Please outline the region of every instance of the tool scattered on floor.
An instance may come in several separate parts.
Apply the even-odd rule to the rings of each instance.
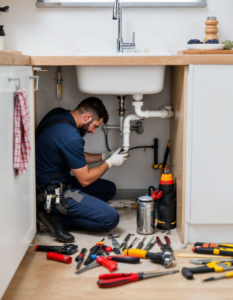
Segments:
[[[232,264],[228,262],[222,263],[211,262],[211,263],[206,264],[205,266],[194,268],[183,268],[182,271],[182,275],[187,279],[192,280],[193,278],[193,274],[197,274],[213,272],[223,272],[229,270],[233,270],[233,268]]]
[[[49,252],[54,252],[63,254],[67,255],[71,255],[77,252],[78,246],[79,245],[71,244],[65,244],[62,246],[54,246],[40,245],[36,245],[35,248],[36,251]]]
[[[102,250],[100,245],[96,245],[91,248],[88,256],[84,263],[85,267],[86,266],[92,263],[93,261],[92,255],[99,253],[100,250]]]
[[[169,268],[172,264],[173,258],[173,254],[169,252],[160,253],[155,253],[149,252],[145,250],[137,249],[127,249],[123,251],[124,255],[135,256],[137,257],[149,259],[154,263],[163,265],[165,268]]]
[[[101,241],[96,244],[97,246],[100,245],[101,249],[107,252],[105,253],[108,254],[108,252],[112,252],[113,251],[112,247],[105,245],[103,241],[104,239],[104,237]]]
[[[135,237],[134,239],[127,249],[131,249],[136,243],[139,239],[140,238]]]
[[[153,236],[149,241],[144,249],[145,250],[149,251],[154,245],[157,241],[155,237]]]
[[[220,255],[216,258],[216,257],[217,256],[213,255],[200,254],[190,253],[179,253],[175,255],[177,256],[175,257],[184,258],[196,258],[196,259],[200,258],[209,259],[213,259],[215,258],[215,261],[220,259],[223,258],[223,259],[227,258],[232,259],[232,256],[220,256]]]
[[[115,256],[109,256],[105,257],[106,259],[115,261],[116,262],[126,263],[133,264],[138,263],[140,262],[140,258],[139,257],[129,256],[122,255],[119,255]],[[96,255],[92,255],[93,259],[95,259],[99,256]]]
[[[127,235],[121,244],[119,248],[119,249],[123,248],[122,249],[123,252],[126,248],[127,250],[127,243],[131,236],[134,236],[134,234],[129,234],[131,233],[127,234]]]
[[[164,253],[168,252],[171,253],[171,256],[172,254],[174,261],[175,259],[174,253],[170,245],[170,240],[166,235],[164,238],[166,242],[167,243],[163,244],[158,236],[156,238],[157,242],[160,247],[161,251]]]
[[[219,260],[213,259],[207,259],[203,260],[190,260],[190,263],[193,264],[197,265],[201,265],[213,262],[220,263],[224,262],[228,262],[232,264],[233,264],[233,259],[223,259]]]
[[[148,237],[144,237],[141,242],[140,241],[136,248],[137,249],[142,249],[144,244],[144,242],[147,238]]]
[[[231,248],[204,248],[200,246],[195,246],[197,247],[193,247],[192,250],[194,253],[203,254],[210,254],[217,255],[228,256],[232,256],[233,258],[233,249]]]
[[[109,260],[101,256],[100,256],[95,259],[97,260],[93,262],[86,267],[82,269],[75,273],[76,274],[80,274],[88,270],[102,265],[103,266],[109,270],[111,272],[115,271],[117,268],[117,262],[113,261],[114,260]]]
[[[121,253],[119,248],[120,246],[120,244],[118,242],[115,238],[115,237],[119,237],[119,234],[110,234],[109,233],[108,238],[111,239],[113,248],[112,250],[115,254],[119,254]]]
[[[122,273],[106,274],[102,274],[99,276],[99,280],[97,283],[99,287],[104,288],[113,287],[126,284],[132,282],[150,278],[162,276],[172,274],[179,272],[179,270],[175,270],[173,271],[169,271],[153,273]]]
[[[78,270],[80,267],[84,259],[84,256],[87,251],[87,249],[85,248],[83,248],[80,253],[75,259],[76,262],[78,262],[76,269]]]
[[[47,259],[49,260],[53,260],[66,263],[66,264],[70,264],[72,261],[72,257],[70,256],[65,255],[57,253],[52,252],[48,252],[50,253],[47,253]]]
[[[226,272],[224,275],[216,277],[212,277],[202,280],[203,282],[217,280],[222,279],[229,278],[233,277],[233,272]]]
[[[198,242],[194,244],[194,247],[199,246],[206,248],[221,248],[219,247],[226,248],[233,248],[233,245],[231,244],[222,244],[206,243],[202,243]]]

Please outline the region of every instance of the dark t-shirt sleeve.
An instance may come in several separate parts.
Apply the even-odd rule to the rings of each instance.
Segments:
[[[75,140],[69,143],[61,149],[66,160],[69,168],[72,169],[78,169],[83,167],[87,165],[84,153],[84,140],[78,139]]]

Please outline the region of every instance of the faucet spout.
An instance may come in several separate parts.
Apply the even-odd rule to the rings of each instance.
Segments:
[[[113,6],[113,13],[112,18],[113,20],[117,20],[118,8],[118,0],[115,0]]]
[[[124,49],[135,49],[136,47],[135,42],[131,43],[123,43],[122,32],[122,9],[121,5],[120,0],[115,0],[113,6],[113,10],[112,19],[114,20],[118,20],[118,30],[117,47],[117,51],[118,53],[122,53]]]

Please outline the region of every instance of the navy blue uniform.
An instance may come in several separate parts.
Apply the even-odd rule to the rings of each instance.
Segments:
[[[51,213],[58,214],[61,222],[66,225],[98,231],[109,230],[114,228],[119,223],[119,215],[116,210],[104,203],[114,197],[116,190],[115,184],[104,179],[100,179],[84,188],[80,184],[75,177],[70,175],[70,169],[77,169],[82,168],[87,165],[84,153],[85,140],[81,137],[79,130],[76,125],[74,118],[68,110],[58,108],[51,111],[42,121],[39,126],[43,125],[48,122],[58,119],[69,119],[73,125],[62,123],[56,124],[48,128],[37,137],[36,142],[36,176],[37,184],[42,190],[46,190],[46,186],[57,183],[61,183],[72,182],[72,192],[77,189],[87,194],[79,204],[71,198],[66,199],[69,206],[67,215],[61,214],[57,209],[53,199]],[[54,180],[54,174],[57,174],[56,178]]]

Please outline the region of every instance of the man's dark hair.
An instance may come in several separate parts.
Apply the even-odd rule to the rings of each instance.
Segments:
[[[109,116],[107,111],[103,103],[99,98],[93,97],[88,97],[79,103],[79,105],[75,108],[80,111],[78,112],[81,114],[87,113],[88,112],[93,114],[93,120],[100,120],[102,117],[103,119],[103,123],[105,124],[108,122]]]

